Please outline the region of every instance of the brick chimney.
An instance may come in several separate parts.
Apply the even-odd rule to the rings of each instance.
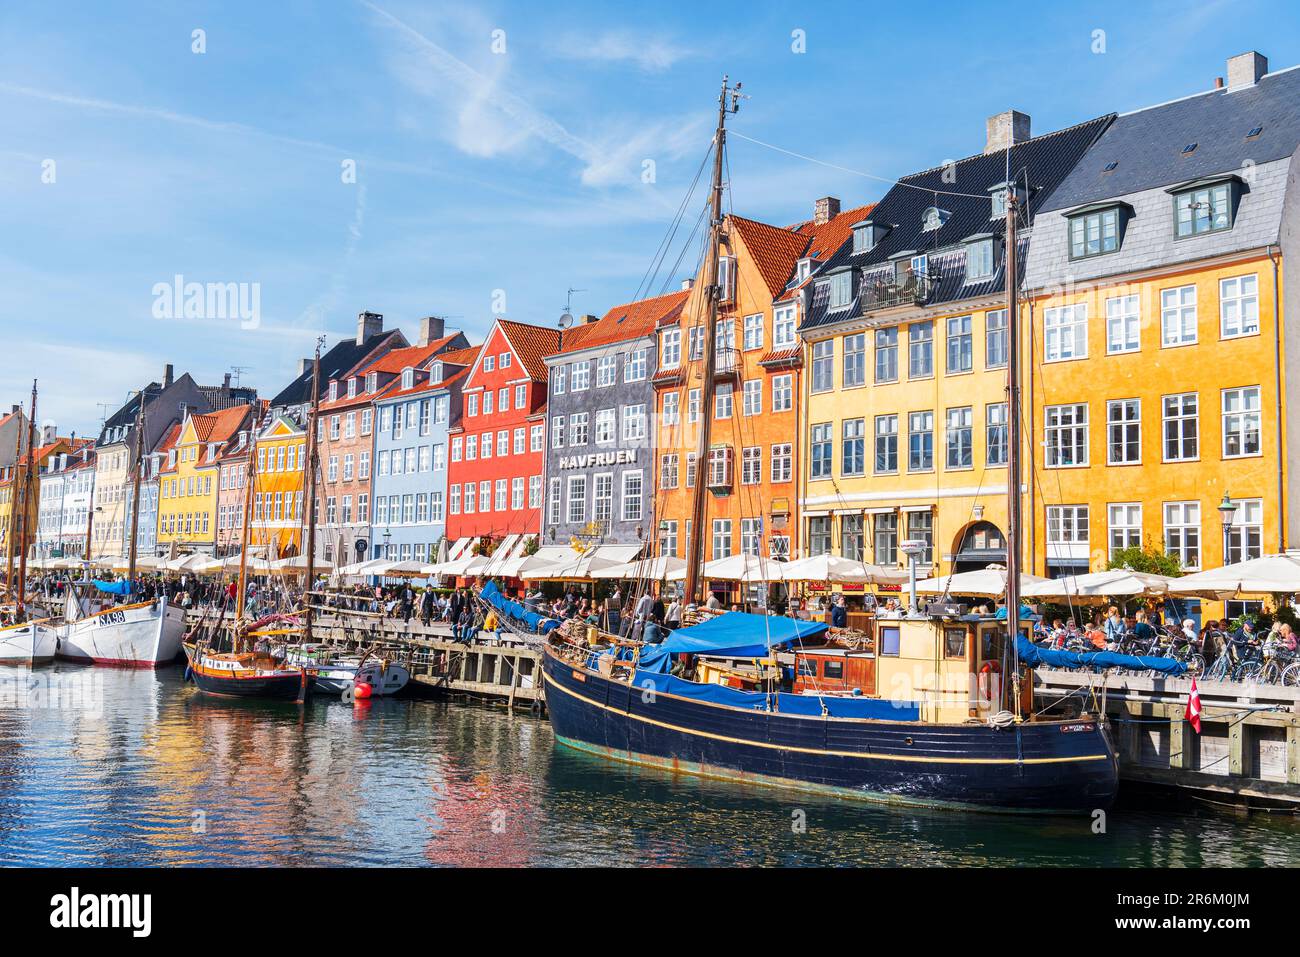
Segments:
[[[171,386],[174,380],[174,369],[172,364],[168,363],[164,368],[163,388],[165,389]]]
[[[694,280],[693,278],[688,278],[681,281],[681,291],[689,291],[693,288]]]
[[[1228,92],[1234,92],[1252,87],[1268,72],[1268,62],[1266,57],[1255,51],[1250,51],[1239,55],[1231,57],[1227,60],[1227,70]]]
[[[358,316],[357,334],[356,343],[361,346],[366,340],[383,332],[383,315],[363,310]]]
[[[584,314],[582,317],[582,324],[590,324],[599,321],[600,317],[593,314]]]
[[[1021,143],[1031,138],[1031,120],[1029,115],[1016,110],[1009,110],[989,117],[986,122],[986,145],[983,152],[987,154],[1002,150],[1016,143]]]
[[[57,437],[57,427],[53,424],[47,424],[41,426],[40,438],[40,442],[42,446],[48,445],[54,442]]]
[[[839,214],[840,210],[840,200],[835,197],[824,197],[815,201],[813,221],[815,225],[823,225]]]
[[[445,320],[439,316],[427,316],[420,319],[420,329],[419,336],[416,346],[425,347],[445,336]]]
[[[298,375],[300,377],[312,369],[314,361],[314,357],[306,357],[299,360]]]

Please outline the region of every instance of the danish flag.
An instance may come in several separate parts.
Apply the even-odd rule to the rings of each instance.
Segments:
[[[1201,703],[1195,677],[1193,677],[1189,694],[1186,716],[1187,720],[1195,730],[1197,734],[1201,734]]]

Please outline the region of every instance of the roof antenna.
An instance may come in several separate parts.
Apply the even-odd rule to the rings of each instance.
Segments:
[[[574,323],[574,319],[571,308],[572,296],[575,292],[585,292],[586,289],[568,288],[566,298],[566,304],[557,324],[561,330],[569,329]]]

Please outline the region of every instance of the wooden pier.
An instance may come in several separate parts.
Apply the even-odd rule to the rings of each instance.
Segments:
[[[1191,679],[1037,669],[1035,692],[1039,708],[1061,700],[1082,701],[1087,711],[1103,706],[1111,721],[1122,781],[1179,789],[1200,800],[1241,809],[1281,809],[1300,813],[1300,688],[1237,682],[1198,680],[1202,730],[1199,735],[1185,719]]]

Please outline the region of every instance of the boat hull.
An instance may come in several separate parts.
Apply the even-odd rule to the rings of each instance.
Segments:
[[[165,602],[148,602],[111,608],[68,623],[62,636],[58,657],[69,660],[106,666],[152,668],[172,662],[180,652],[184,626],[184,611]]]
[[[547,710],[558,738],[564,745],[614,759],[684,773],[904,805],[955,807],[980,810],[1051,813],[1088,812],[1111,805],[1118,787],[1117,759],[1100,721],[1026,723],[999,729],[981,724],[940,725],[917,722],[792,715],[742,709],[659,692],[652,694],[562,660],[548,649],[544,659]]]
[[[201,692],[227,697],[297,701],[302,695],[302,678],[298,673],[249,677],[216,676],[192,670],[190,674]]]
[[[0,665],[29,666],[52,662],[58,650],[59,642],[59,630],[43,622],[33,621],[0,629]]]

